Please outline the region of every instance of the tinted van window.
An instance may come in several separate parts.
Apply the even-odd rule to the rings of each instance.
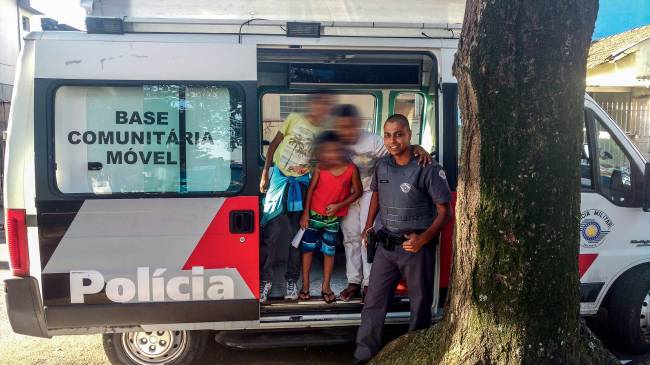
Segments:
[[[242,107],[241,96],[235,88],[219,86],[168,84],[164,85],[114,86],[63,86],[57,89],[55,96],[54,132],[56,182],[58,189],[63,193],[113,194],[118,193],[173,193],[238,191],[242,183]]]

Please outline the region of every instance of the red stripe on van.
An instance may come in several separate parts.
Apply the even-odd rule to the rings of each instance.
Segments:
[[[591,254],[579,254],[578,262],[579,266],[579,277],[582,278],[582,277],[594,262],[598,255],[599,254],[593,253],[589,253]]]
[[[259,206],[258,197],[252,196],[241,196],[237,197],[227,198],[215,216],[184,265],[182,270],[189,270],[193,267],[201,266],[205,269],[214,269],[235,268],[249,287],[255,298],[259,299]],[[250,210],[254,212],[254,232],[246,234],[230,234],[229,212],[233,210]]]
[[[440,288],[447,288],[449,284],[451,269],[452,253],[453,249],[452,245],[455,219],[456,192],[452,192],[451,207],[452,217],[443,229],[441,233],[440,258]]]

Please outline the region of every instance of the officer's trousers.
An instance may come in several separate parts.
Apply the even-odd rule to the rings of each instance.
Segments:
[[[404,277],[407,283],[410,306],[410,314],[409,331],[425,328],[431,326],[431,309],[433,298],[434,264],[435,245],[431,243],[426,245],[416,253],[408,253],[399,245],[393,251],[389,251],[380,246],[377,250],[370,275],[369,286],[361,316],[361,322],[356,339],[357,346],[354,356],[358,360],[367,361],[377,354],[381,348],[384,322],[388,308],[400,278]]]

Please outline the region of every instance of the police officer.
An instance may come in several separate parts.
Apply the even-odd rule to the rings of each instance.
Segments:
[[[357,334],[357,346],[354,356],[354,363],[364,364],[380,351],[384,321],[392,297],[399,281],[402,277],[407,281],[410,306],[410,331],[428,327],[431,323],[431,308],[433,299],[434,255],[437,237],[449,217],[449,203],[451,195],[444,172],[436,162],[426,166],[419,166],[410,149],[411,132],[408,121],[401,113],[389,116],[384,125],[384,144],[390,155],[378,160],[371,185],[372,195],[364,236],[367,237],[379,212],[382,227],[376,234],[378,245],[374,259],[366,298],[361,317],[361,325]]]

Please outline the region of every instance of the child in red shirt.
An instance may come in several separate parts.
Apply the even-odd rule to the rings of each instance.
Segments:
[[[317,159],[317,165],[314,170],[307,193],[305,207],[300,220],[300,225],[305,231],[301,241],[303,282],[299,297],[302,301],[310,299],[309,290],[309,276],[314,252],[319,251],[324,254],[323,265],[323,281],[321,294],[326,303],[332,303],[337,299],[330,287],[330,280],[334,265],[335,247],[339,230],[341,217],[346,216],[349,205],[362,196],[363,190],[357,167],[351,162],[344,151],[344,146],[335,133],[326,131],[317,138],[315,148],[315,155]]]

